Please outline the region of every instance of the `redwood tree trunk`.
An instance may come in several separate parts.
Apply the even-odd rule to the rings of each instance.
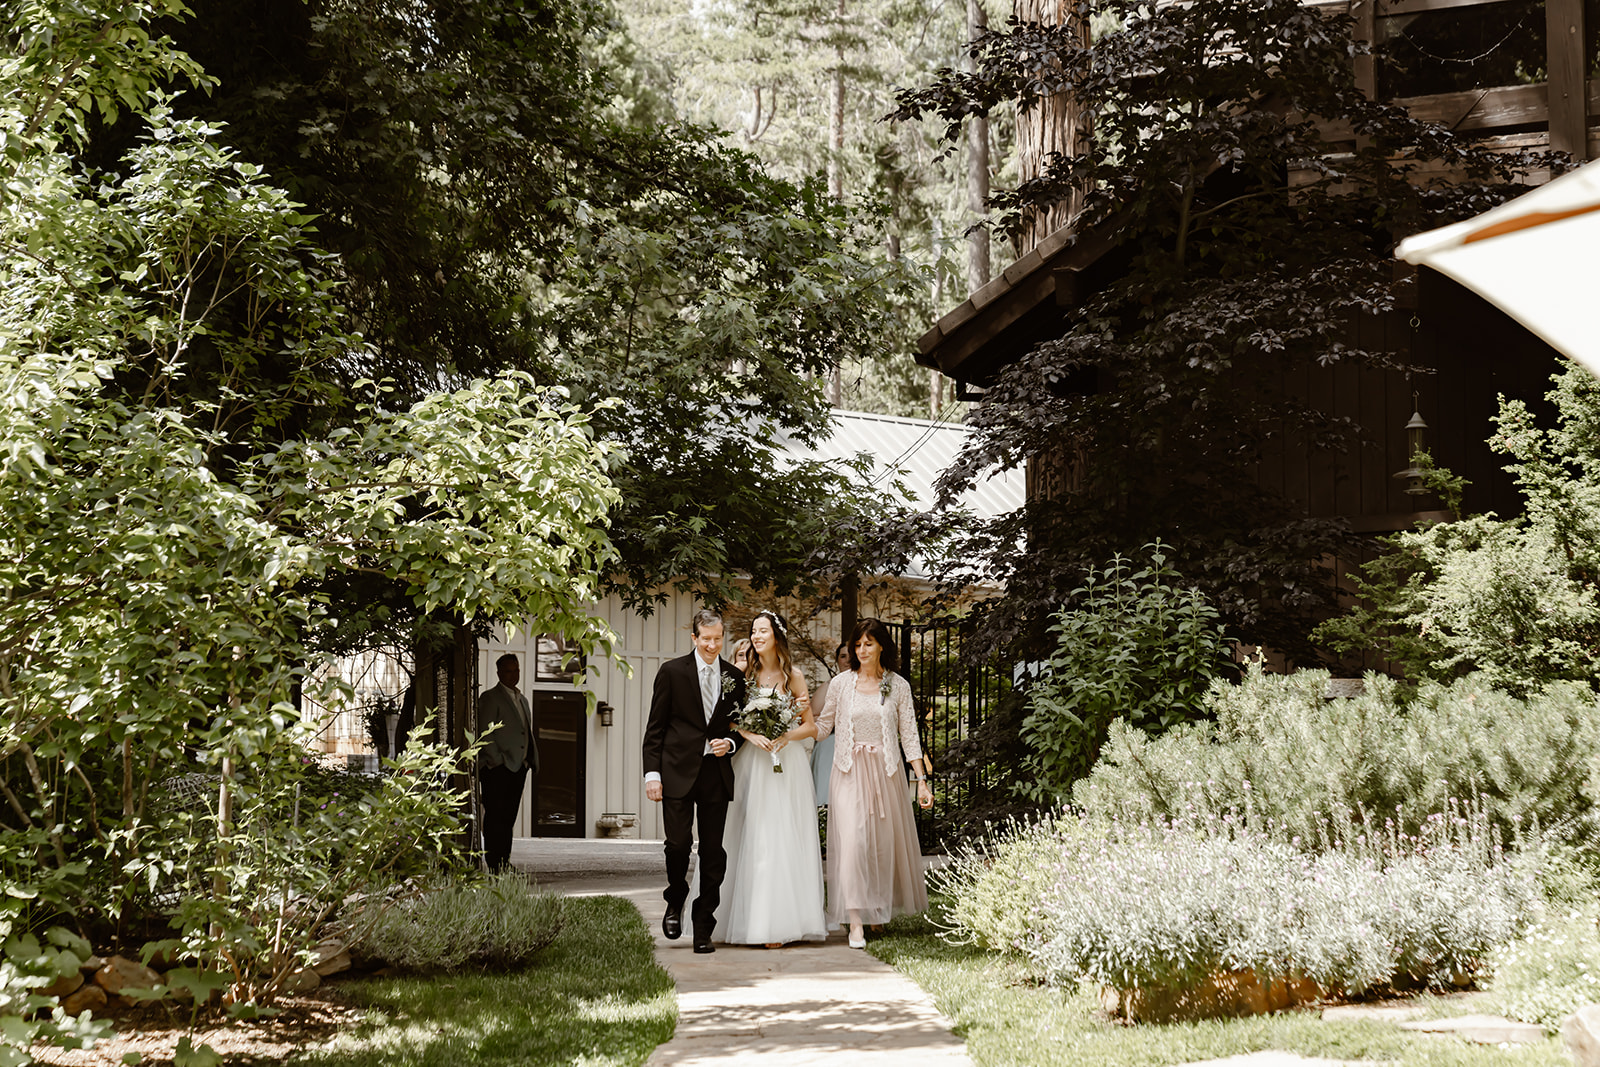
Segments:
[[[832,75],[830,91],[829,146],[827,173],[829,194],[836,200],[842,199],[842,157],[844,146],[844,66],[845,60],[843,43],[835,45],[836,63]],[[842,406],[842,368],[837,365],[831,368],[827,383],[827,399],[835,407]],[[842,33],[846,12],[846,0],[838,0],[837,10],[840,34]]]
[[[991,277],[991,259],[990,234],[987,228],[975,225],[987,215],[990,190],[989,173],[990,150],[987,117],[975,115],[968,122],[968,156],[967,197],[971,228],[968,235],[967,288],[971,293],[986,285]],[[986,28],[987,19],[981,0],[967,0],[968,39],[973,40]],[[969,55],[967,62],[968,72],[975,73],[975,60]]]
[[[1062,93],[1039,100],[1028,110],[1017,115],[1016,132],[1020,179],[1024,182],[1046,174],[1051,153],[1071,154],[1079,131],[1080,113],[1068,94]],[[1072,27],[1073,36],[1082,43],[1089,41],[1087,19],[1077,0],[1014,0],[1013,14],[1019,21]],[[1018,238],[1019,254],[1026,254],[1047,235],[1068,222],[1078,207],[1081,197],[1075,190],[1071,195],[1027,216]]]

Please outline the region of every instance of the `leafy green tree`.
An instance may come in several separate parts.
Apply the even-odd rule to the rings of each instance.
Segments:
[[[460,756],[416,744],[372,795],[332,816],[301,812],[289,799],[306,775],[305,737],[290,698],[319,675],[312,642],[340,621],[324,590],[342,576],[368,574],[402,591],[412,609],[533,620],[593,655],[609,654],[609,630],[588,612],[615,552],[604,527],[619,494],[609,477],[618,450],[597,439],[588,413],[520,372],[406,398],[357,381],[341,391],[327,367],[364,368],[374,358],[294,203],[202,122],[177,117],[156,86],[169,77],[202,78],[194,63],[148,26],[178,5],[43,1],[8,9],[0,30],[18,58],[0,67],[0,185],[7,189],[0,234],[0,513],[0,873],[0,942],[25,929],[68,926],[103,937],[131,936],[145,919],[174,922],[208,982],[228,984],[236,999],[270,999],[343,899],[437,859],[441,838],[457,829],[460,798],[437,784]],[[86,170],[81,149],[104,119],[140,128],[112,172]],[[183,772],[205,774],[216,805],[187,803]],[[63,952],[77,943],[54,931],[46,940]],[[2,968],[9,1004],[17,968]]]
[[[940,150],[933,127],[881,122],[893,106],[893,87],[923,78],[954,60],[965,33],[963,9],[951,5],[854,0],[782,4],[692,4],[682,0],[621,0],[617,6],[633,37],[651,42],[655,82],[677,116],[727,131],[725,140],[757,156],[776,174],[796,182],[825,171],[837,196],[881,202],[883,239],[889,252],[936,271],[933,283],[910,292],[897,308],[894,335],[877,353],[863,353],[842,367],[840,404],[845,408],[926,417],[931,407],[928,374],[903,357],[914,338],[958,296],[949,280],[968,224],[961,162]]]
[[[617,33],[608,7],[585,0],[453,0],[418,4],[387,0],[202,0],[170,30],[217,82],[210,94],[188,92],[174,105],[189,115],[225,124],[218,136],[256,162],[316,219],[320,243],[338,257],[327,265],[370,345],[361,359],[322,368],[337,380],[363,376],[395,383],[397,403],[475,375],[520,368],[544,386],[567,388],[602,436],[627,446],[611,474],[626,503],[614,516],[613,535],[621,556],[602,588],[648,610],[660,584],[674,579],[719,601],[735,594],[732,578],[743,571],[786,590],[808,579],[802,563],[845,479],[818,468],[790,469],[779,460],[778,431],[808,439],[827,425],[818,379],[830,367],[879,350],[896,302],[919,280],[881,253],[875,216],[834,203],[813,186],[782,181],[703,130],[651,124],[659,115],[630,44]],[[376,606],[363,626],[407,610],[402,596],[376,582],[328,590],[339,601]]]
[[[1307,634],[1338,607],[1319,560],[1356,553],[1342,520],[1307,518],[1303,504],[1258,484],[1254,465],[1288,441],[1303,442],[1313,456],[1359,448],[1364,427],[1317,410],[1271,385],[1301,367],[1341,364],[1401,369],[1400,356],[1354,343],[1351,324],[1393,310],[1391,250],[1396,237],[1484,210],[1514,193],[1513,177],[1540,159],[1529,153],[1498,154],[1366,97],[1353,83],[1349,21],[1297,0],[1236,0],[1151,6],[1138,0],[1084,0],[1061,27],[1019,22],[978,39],[974,74],[946,71],[929,85],[901,93],[899,118],[943,117],[953,139],[967,117],[1068,92],[1082,111],[1077,150],[1053,157],[1041,176],[995,198],[1012,221],[1077,193],[1085,206],[1079,229],[1116,229],[1122,243],[1102,261],[1104,283],[1086,294],[1065,325],[1001,371],[972,417],[974,440],[943,482],[951,495],[997,471],[1038,459],[1041,492],[972,547],[975,575],[1006,583],[1007,594],[988,615],[990,643],[1038,639],[1045,621],[1098,560],[1158,537],[1173,547],[1172,563],[1216,604],[1232,635],[1308,663],[1321,655]],[[1412,183],[1410,173],[1424,164],[1461,176],[1449,185]]]
[[[1574,364],[1557,376],[1548,397],[1557,413],[1555,426],[1540,427],[1523,401],[1503,401],[1490,445],[1511,459],[1507,467],[1526,502],[1524,515],[1507,520],[1488,513],[1389,537],[1390,552],[1367,566],[1359,588],[1363,601],[1352,612],[1323,624],[1317,634],[1342,652],[1371,651],[1385,657],[1412,680],[1446,680],[1475,670],[1497,688],[1524,695],[1561,679],[1593,684],[1600,661],[1600,486],[1600,384],[1584,369]]]

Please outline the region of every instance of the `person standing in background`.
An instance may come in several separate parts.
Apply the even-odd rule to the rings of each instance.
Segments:
[[[810,754],[817,807],[828,805],[828,786],[832,768],[835,737],[830,735],[816,742]],[[851,670],[847,643],[841,641],[835,652],[833,677],[819,685],[811,696],[810,702],[815,714],[825,707],[830,688],[840,676]]]
[[[848,942],[851,948],[865,948],[865,926],[886,923],[895,915],[921,913],[927,906],[925,878],[913,812],[905,789],[904,764],[914,764],[917,803],[927,809],[934,801],[924,768],[909,682],[897,672],[898,656],[887,627],[878,619],[864,619],[855,626],[849,650],[851,670],[835,679],[816,725],[819,738],[837,732],[843,737],[833,753],[828,822],[829,843],[826,856],[827,918],[830,929],[848,923]]]
[[[499,684],[478,696],[478,722],[480,734],[487,739],[479,754],[479,783],[482,811],[482,830],[485,864],[491,873],[502,871],[509,865],[512,833],[530,770],[536,781],[540,762],[529,702],[519,691],[520,661],[516,655],[508,652],[495,662]]]

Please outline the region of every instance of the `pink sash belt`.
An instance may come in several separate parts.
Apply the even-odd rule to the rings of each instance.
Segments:
[[[882,751],[882,746],[872,743],[858,743],[853,746],[852,755],[852,768],[863,767],[863,753],[869,754],[872,762],[865,765],[876,769],[881,762],[881,757],[877,754]],[[865,791],[867,809],[865,813],[868,816],[875,816],[882,819],[887,817],[887,810],[879,810],[878,791],[869,786]]]

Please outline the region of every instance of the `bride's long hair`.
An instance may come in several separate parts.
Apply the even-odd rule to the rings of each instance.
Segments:
[[[794,696],[791,690],[791,681],[795,668],[787,635],[787,623],[773,611],[763,609],[756,614],[755,619],[766,618],[771,626],[774,640],[769,655],[776,660],[776,666],[783,676],[780,687],[784,693]],[[746,675],[759,685],[759,675],[764,668],[769,666],[752,644],[749,654],[750,660]]]

